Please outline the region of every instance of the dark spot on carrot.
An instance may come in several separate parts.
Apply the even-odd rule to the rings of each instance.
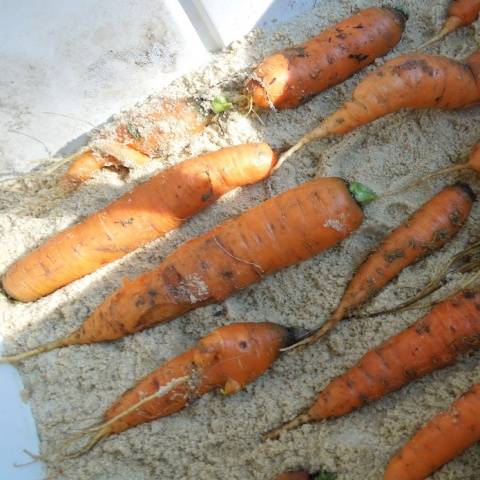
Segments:
[[[392,263],[396,260],[405,257],[405,252],[401,249],[397,249],[389,252],[385,252],[384,254],[384,258],[387,263]]]
[[[245,341],[243,340],[239,342],[239,346],[241,350],[246,350],[248,346],[248,343]]]
[[[158,292],[154,289],[152,288],[147,291],[147,292],[150,297],[153,297],[157,296]]]
[[[341,124],[345,122],[345,119],[341,117],[340,116],[337,120],[336,118],[336,122],[337,124]]]
[[[419,322],[416,327],[415,329],[418,334],[422,335],[426,333],[430,333],[430,325],[426,322]]]
[[[459,210],[456,210],[451,213],[450,213],[448,217],[451,223],[456,226],[462,226],[463,222],[459,212],[457,211]]]
[[[302,58],[306,58],[310,56],[309,55],[307,51],[306,51],[304,47],[292,47],[284,50],[283,53],[288,60],[293,59],[298,57]]]
[[[138,308],[142,307],[146,302],[145,298],[142,296],[140,296],[135,302],[135,306]]]
[[[471,299],[475,297],[475,292],[474,292],[470,290],[466,290],[464,293],[464,297],[467,299]]]
[[[405,377],[410,380],[415,379],[417,378],[418,374],[416,370],[414,369],[405,369],[404,372]]]
[[[364,27],[361,23],[357,25],[352,27],[352,28],[357,29],[363,29]]]
[[[209,200],[212,196],[212,191],[210,190],[209,192],[204,194],[201,196],[201,200],[204,201],[204,202]]]
[[[230,279],[234,277],[234,273],[231,271],[222,271],[221,273],[222,277]]]
[[[364,394],[360,393],[358,397],[360,402],[362,406],[367,405],[369,402],[369,397]]]
[[[367,59],[368,57],[368,55],[364,54],[350,54],[349,57],[350,58],[357,60],[359,62],[361,62]]]
[[[275,76],[269,83],[269,85],[272,85],[277,79]]]

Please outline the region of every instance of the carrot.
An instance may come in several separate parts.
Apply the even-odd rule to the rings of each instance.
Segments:
[[[442,39],[459,28],[465,26],[469,25],[476,21],[480,12],[480,0],[452,0],[452,1],[448,9],[448,17],[438,34],[420,46],[419,49],[424,48]]]
[[[254,105],[260,108],[294,108],[312,96],[342,82],[360,70],[374,62],[375,59],[386,54],[400,41],[405,26],[406,16],[397,9],[372,7],[361,11],[324,31],[301,45],[285,49],[266,58],[255,69],[246,84],[247,96],[251,95]]]
[[[311,477],[309,473],[303,470],[294,470],[296,471],[291,471],[285,472],[276,476],[274,480],[311,480],[312,477]]]
[[[62,183],[65,187],[70,189],[91,178],[95,172],[108,165],[129,167],[143,164],[151,158],[164,154],[172,143],[184,141],[202,132],[206,124],[206,116],[202,114],[199,108],[193,100],[185,98],[174,99],[166,98],[161,98],[153,105],[149,105],[150,110],[147,114],[140,111],[131,113],[126,120],[121,120],[111,132],[105,130],[92,142],[91,147],[75,156],[62,179]],[[121,153],[116,152],[112,155],[108,150],[111,145],[124,147]]]
[[[480,409],[480,384],[476,384],[472,389],[452,404],[448,410],[437,415],[423,427],[413,436],[399,453],[394,456],[388,465],[383,480],[423,480],[435,471],[458,456],[467,449],[480,440],[480,417],[478,413]]]
[[[335,135],[344,135],[355,129],[388,114],[407,108],[426,108],[457,109],[473,105],[480,102],[480,50],[471,55],[464,63],[446,57],[416,54],[402,55],[387,62],[362,80],[355,89],[351,100],[346,102],[342,107],[330,115],[317,127],[305,135],[292,147],[281,155],[277,168],[290,156],[309,142]]]
[[[352,367],[342,375],[335,378],[319,393],[314,403],[306,411],[287,423],[264,436],[269,439],[278,438],[281,433],[306,423],[315,422],[344,415],[401,388],[409,382],[455,362],[460,355],[480,347],[480,290],[464,290],[437,305],[427,314],[407,329],[392,337],[366,354]]]
[[[276,155],[266,143],[253,143],[226,148],[215,152],[204,154],[163,171],[103,209],[93,214],[80,223],[62,231],[12,265],[3,277],[3,288],[13,298],[26,302],[35,300],[87,274],[180,226],[186,220],[212,203],[225,193],[239,186],[251,184],[268,177],[276,160]]]
[[[166,257],[156,269],[125,283],[92,312],[80,328],[66,337],[28,352],[0,360],[13,362],[52,349],[72,345],[114,340],[170,320],[198,307],[225,299],[240,290],[259,281],[266,275],[309,258],[337,244],[358,228],[363,219],[363,212],[341,178],[321,178],[287,191],[228,221],[208,232],[186,243]]]
[[[359,268],[349,283],[336,309],[326,322],[319,328],[312,331],[304,339],[288,348],[291,349],[299,346],[313,343],[332,329],[343,319],[364,303],[380,292],[382,288],[398,275],[406,267],[415,263],[430,253],[440,248],[456,235],[467,220],[471,210],[475,195],[467,184],[459,183],[442,190],[419,209],[402,225],[391,232],[377,249],[369,255]]]
[[[136,426],[153,420],[171,415],[184,409],[192,402],[211,391],[219,389],[226,395],[234,394],[253,381],[270,367],[279,355],[280,348],[289,344],[292,335],[288,329],[274,323],[237,323],[221,327],[204,337],[192,348],[168,361],[142,379],[112,404],[104,414],[104,421],[101,425],[84,430],[84,434],[94,433],[90,442],[75,455],[85,453],[101,440],[111,435],[120,433]]]

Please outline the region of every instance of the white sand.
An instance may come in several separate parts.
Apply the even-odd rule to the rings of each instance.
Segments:
[[[125,479],[268,479],[286,468],[301,466],[314,470],[322,466],[339,473],[339,480],[380,479],[387,460],[423,422],[442,409],[480,377],[479,352],[372,405],[340,419],[299,428],[276,442],[260,443],[259,434],[303,409],[331,377],[340,373],[368,349],[412,322],[420,313],[412,312],[399,315],[344,322],[328,339],[304,351],[282,356],[271,370],[244,391],[227,399],[212,393],[179,414],[144,425],[109,439],[85,456],[48,467],[48,478],[84,480]],[[32,405],[44,451],[59,445],[67,433],[87,425],[136,380],[220,325],[236,321],[275,321],[285,325],[312,327],[323,321],[334,306],[352,272],[373,245],[442,186],[453,181],[453,177],[367,207],[364,227],[340,247],[275,275],[219,305],[204,307],[172,322],[113,343],[68,348],[43,355],[19,365],[25,387],[24,396]],[[6,337],[6,351],[13,353],[56,338],[78,327],[89,312],[127,276],[131,278],[152,267],[179,244],[273,195],[314,177],[320,164],[322,173],[361,181],[381,192],[421,173],[459,161],[479,137],[479,108],[455,112],[401,112],[357,131],[344,138],[315,143],[298,153],[267,182],[232,193],[174,233],[33,304],[12,303],[0,296],[1,315],[0,333]],[[201,152],[250,140],[265,139],[277,148],[294,141],[347,98],[365,71],[295,110],[264,114],[265,128],[254,119],[231,114],[221,121],[223,132],[216,124],[186,149],[134,171],[126,183],[107,171],[70,197],[61,199],[55,187],[57,175],[42,184],[34,181],[20,182],[14,192],[1,190],[0,232],[3,239],[0,271],[51,234],[94,211],[161,168]],[[217,56],[210,66],[171,85],[170,92],[192,94],[231,76],[279,48],[298,43],[357,9],[377,2],[362,0],[329,1],[273,34],[257,31]],[[370,309],[391,306],[424,285],[438,265],[475,238],[480,209],[476,204],[467,227],[444,249],[401,274],[372,304]],[[440,23],[448,0],[433,2],[405,0],[379,2],[385,4],[404,4],[411,15],[404,39],[388,57],[407,52],[431,35]],[[435,480],[479,478],[480,446],[476,446],[434,475]],[[430,50],[461,59],[477,48],[480,35],[467,27]],[[478,189],[478,180],[469,172],[465,177]]]

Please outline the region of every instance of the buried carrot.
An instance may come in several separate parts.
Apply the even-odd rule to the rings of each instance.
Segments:
[[[448,16],[441,30],[432,38],[420,46],[419,49],[422,49],[442,39],[459,28],[465,26],[469,25],[476,21],[480,12],[480,0],[452,0],[447,13]]]
[[[281,155],[276,168],[302,147],[312,141],[336,135],[344,135],[385,115],[407,108],[426,108],[457,109],[473,105],[480,102],[480,50],[471,55],[464,63],[446,57],[415,54],[402,55],[389,61],[365,77],[355,88],[351,100],[346,102],[342,107],[330,115],[315,128],[303,137],[293,146]]]
[[[166,362],[157,369],[146,376],[114,402],[104,414],[104,423],[87,429],[79,435],[74,435],[75,439],[90,434],[94,435],[85,447],[72,456],[77,456],[86,452],[103,439],[111,435],[120,433],[141,424],[179,412],[191,403],[212,390],[220,390],[227,395],[234,394],[253,381],[267,370],[277,358],[281,348],[289,344],[291,340],[291,333],[288,329],[274,323],[237,323],[221,327],[204,337],[192,348]]]
[[[391,232],[377,249],[371,253],[358,269],[349,283],[336,309],[322,326],[312,331],[303,339],[287,348],[292,349],[299,346],[313,343],[331,330],[344,318],[351,314],[354,310],[377,294],[406,267],[415,263],[430,253],[439,249],[455,236],[467,220],[471,210],[475,195],[467,184],[458,183],[442,190],[420,208],[402,225]]]
[[[418,431],[408,442],[399,453],[392,458],[385,471],[384,480],[423,480],[447,463],[451,461],[480,440],[480,384],[476,384],[472,389],[452,404],[449,409],[437,415]]]
[[[392,337],[366,354],[352,367],[342,375],[335,378],[319,393],[314,403],[306,411],[287,423],[265,434],[265,439],[276,439],[284,432],[306,423],[315,422],[345,415],[394,391],[416,379],[455,362],[460,355],[480,347],[480,290],[464,290],[437,305],[427,314],[407,329]]]
[[[214,152],[208,153],[180,163],[159,173],[98,212],[94,213],[81,222],[53,236],[42,245],[19,259],[7,270],[2,280],[3,289],[13,298],[26,302],[35,300],[115,260],[178,227],[189,218],[211,204],[224,194],[237,187],[257,182],[269,176],[276,161],[276,155],[266,143],[253,143],[230,147]]]
[[[140,110],[131,112],[126,120],[121,120],[112,131],[103,131],[91,143],[90,148],[75,155],[61,181],[65,188],[71,189],[93,177],[95,172],[107,166],[113,166],[114,168],[129,167],[146,163],[150,158],[159,156],[166,152],[173,143],[183,142],[202,132],[207,122],[206,116],[202,114],[200,109],[193,100],[185,98],[172,99],[168,98],[161,98],[148,105],[149,111],[145,113]]]
[[[311,96],[340,83],[387,53],[400,41],[406,21],[405,15],[397,9],[372,7],[361,11],[357,14],[329,28],[301,45],[285,49],[266,58],[256,67],[246,85],[247,96],[251,96],[254,106],[261,108],[294,108]]]
[[[335,480],[338,476],[334,473],[323,469],[318,472],[310,474],[304,470],[300,470],[288,471],[283,473],[276,476],[274,480]]]
[[[170,320],[198,307],[223,300],[240,290],[259,281],[266,275],[309,258],[336,245],[358,228],[363,221],[363,213],[344,180],[337,178],[320,178],[285,192],[216,227],[212,230],[184,244],[165,258],[157,268],[125,283],[92,312],[81,327],[66,337],[24,353],[0,359],[4,362],[15,362],[39,353],[70,345],[114,340]]]

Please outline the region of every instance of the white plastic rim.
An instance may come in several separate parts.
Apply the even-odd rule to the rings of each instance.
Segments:
[[[31,462],[31,458],[23,450],[38,454],[39,443],[35,424],[30,407],[21,398],[22,383],[19,374],[12,366],[5,364],[0,364],[0,388],[1,392],[0,413],[0,478],[7,480],[41,480],[43,476],[43,468],[41,462],[35,462],[24,466],[20,465]],[[0,336],[0,352],[3,352],[2,341]]]

